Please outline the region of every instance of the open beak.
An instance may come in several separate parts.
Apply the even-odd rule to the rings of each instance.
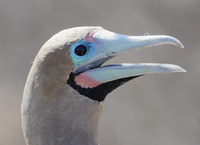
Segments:
[[[124,51],[131,50],[135,50],[136,48],[140,48],[160,45],[167,44],[171,44],[176,45],[182,48],[184,47],[180,41],[173,37],[164,35],[158,35],[136,36],[130,36],[118,34],[102,29],[100,29],[91,36],[87,36],[91,38],[93,42],[95,42],[98,52],[92,58],[85,62],[76,71],[84,70],[79,75],[79,77],[84,78],[88,78],[94,82],[98,85],[104,83],[120,79],[148,74],[157,73],[182,72],[187,72],[179,66],[171,64],[144,63],[132,64],[113,64],[105,66],[101,66],[104,62],[112,58],[118,54]],[[94,84],[90,87],[94,87]]]

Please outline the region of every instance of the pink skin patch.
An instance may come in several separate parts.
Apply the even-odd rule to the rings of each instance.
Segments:
[[[101,28],[97,28],[99,29],[96,29],[88,35],[85,39],[86,41],[91,42],[95,42],[94,38],[93,37],[94,34],[99,31],[103,29]]]
[[[75,77],[75,81],[77,85],[81,86],[83,88],[92,88],[96,87],[102,83],[100,82],[99,82],[95,80],[94,80],[91,78],[85,75],[84,74],[83,72],[81,75],[80,73],[80,75]]]

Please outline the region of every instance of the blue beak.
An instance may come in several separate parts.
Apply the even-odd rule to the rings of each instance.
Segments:
[[[155,64],[150,63],[128,64],[113,64],[105,66],[101,66],[104,62],[114,57],[120,53],[124,51],[130,50],[134,50],[137,48],[149,47],[154,46],[166,44],[170,44],[178,46],[182,48],[184,47],[180,41],[175,38],[170,36],[160,35],[137,36],[130,36],[118,34],[102,29],[92,34],[92,39],[96,44],[98,51],[95,55],[80,65],[75,71],[80,73],[77,79],[80,85],[79,79],[85,78],[89,79],[91,83],[87,87],[91,88],[107,82],[120,79],[148,74],[157,73],[181,72],[187,72],[179,66],[171,64]]]

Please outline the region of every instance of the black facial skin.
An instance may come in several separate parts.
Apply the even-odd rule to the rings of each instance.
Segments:
[[[116,80],[101,84],[99,86],[92,88],[83,88],[77,84],[76,83],[74,80],[77,75],[79,75],[80,74],[75,75],[74,73],[70,73],[69,78],[67,82],[67,84],[69,84],[73,89],[77,90],[80,94],[85,96],[91,99],[99,102],[104,101],[105,97],[111,92],[118,87],[132,79],[142,76],[143,75],[140,75],[132,77],[124,78]]]

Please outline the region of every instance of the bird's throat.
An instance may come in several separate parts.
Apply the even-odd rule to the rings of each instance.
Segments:
[[[111,92],[118,87],[132,79],[139,77],[140,76],[137,76],[125,78],[120,79],[112,81],[105,83],[98,84],[94,87],[90,88],[92,87],[85,88],[83,87],[75,81],[78,76],[72,73],[71,73],[67,82],[73,89],[77,90],[80,94],[85,96],[93,100],[100,102],[104,101],[105,97]],[[89,80],[84,80],[84,83],[91,83],[91,81]],[[86,77],[85,79],[87,79]]]

